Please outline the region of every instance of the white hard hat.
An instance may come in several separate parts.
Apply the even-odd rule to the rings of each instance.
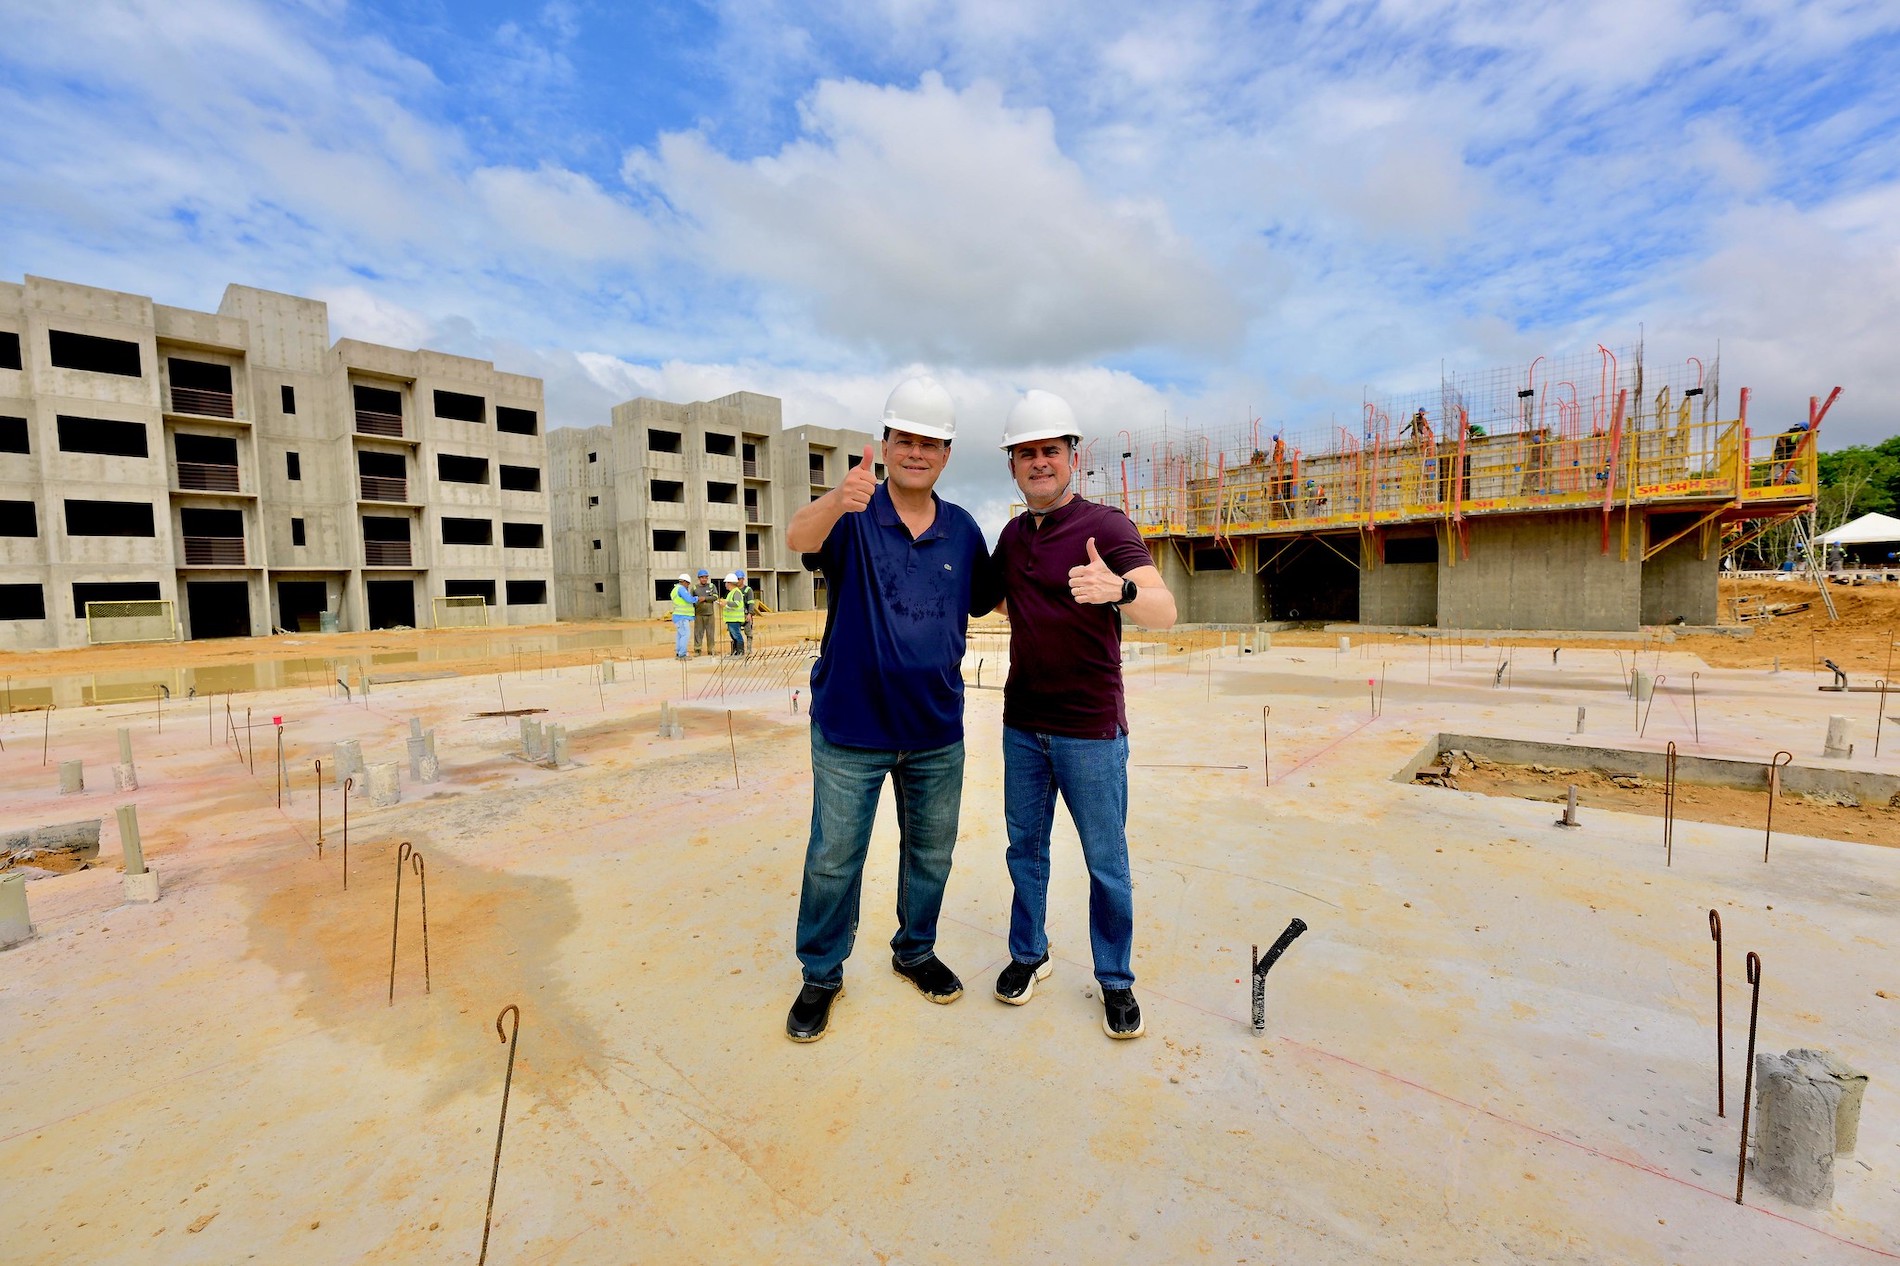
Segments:
[[[692,583],[692,579],[687,573],[682,573],[678,578],[681,583],[690,586]]]
[[[882,421],[884,426],[919,436],[940,439],[947,443],[954,440],[956,427],[954,404],[947,390],[931,376],[920,376],[906,380],[895,388],[888,398]]]
[[[728,573],[724,579],[726,583],[739,583],[739,578],[736,573]]]
[[[1032,388],[1011,410],[1007,418],[1001,448],[1007,452],[1019,444],[1062,437],[1079,442],[1081,435],[1073,411],[1065,400],[1053,393]]]

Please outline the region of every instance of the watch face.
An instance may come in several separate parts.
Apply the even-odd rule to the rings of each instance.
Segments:
[[[1138,593],[1138,588],[1132,580],[1124,578],[1121,599],[1121,604],[1126,604],[1133,601]]]

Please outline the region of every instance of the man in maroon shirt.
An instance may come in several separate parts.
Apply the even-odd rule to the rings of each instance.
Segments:
[[[1003,586],[1011,630],[1011,662],[1004,698],[1005,815],[1009,841],[1007,861],[1014,888],[1009,943],[1011,959],[998,978],[994,996],[1015,1006],[1026,1002],[1051,971],[1045,923],[1055,797],[1060,794],[1077,829],[1090,877],[1090,931],[1094,972],[1103,992],[1105,1033],[1116,1039],[1138,1038],[1146,1030],[1132,988],[1132,889],[1126,839],[1128,729],[1120,664],[1120,632],[1123,615],[1145,627],[1166,629],[1176,621],[1175,603],[1135,526],[1122,511],[1080,499],[1071,487],[1079,429],[1067,403],[1051,393],[1032,389],[1010,412],[1002,445],[1028,508],[1001,532],[993,560]]]

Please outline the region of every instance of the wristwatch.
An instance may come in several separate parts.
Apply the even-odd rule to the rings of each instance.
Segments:
[[[1122,578],[1122,591],[1118,600],[1111,604],[1118,607],[1134,601],[1138,594],[1138,587],[1132,579]]]

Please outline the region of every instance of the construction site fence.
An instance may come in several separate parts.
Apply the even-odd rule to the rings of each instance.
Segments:
[[[1817,489],[1817,454],[1807,429],[1752,436],[1739,420],[1700,422],[1684,417],[1679,423],[1567,437],[1539,429],[1493,436],[1462,431],[1455,440],[1437,440],[1428,432],[1394,440],[1346,441],[1328,453],[1271,458],[1259,450],[1245,454],[1210,453],[1190,440],[1163,446],[1141,461],[1098,469],[1082,481],[1081,494],[1123,509],[1146,536],[1209,537],[1354,528],[1482,514],[1569,509],[1613,510],[1652,503],[1728,500],[1739,506],[1812,500]]]

